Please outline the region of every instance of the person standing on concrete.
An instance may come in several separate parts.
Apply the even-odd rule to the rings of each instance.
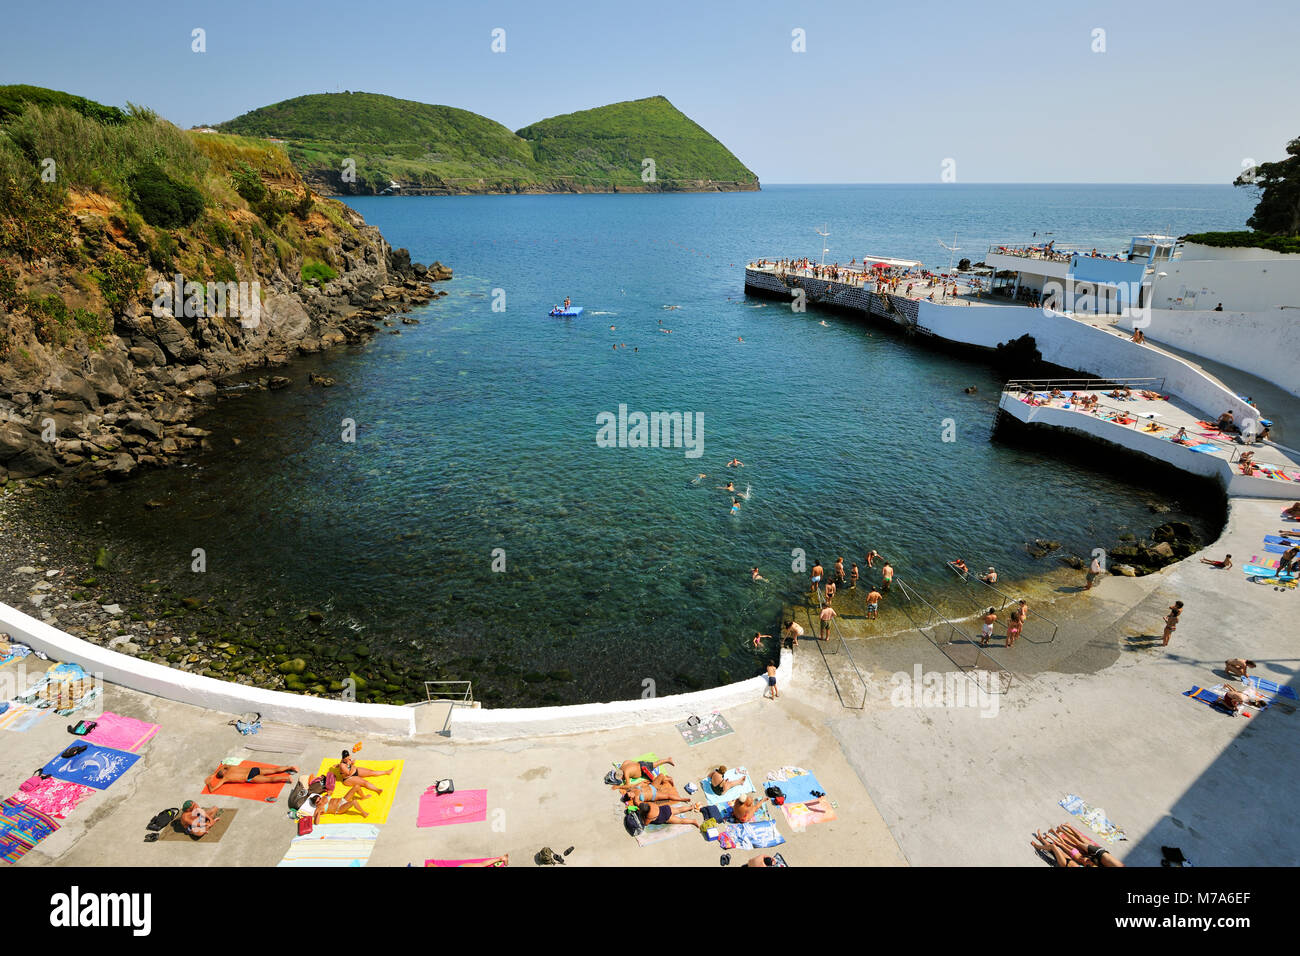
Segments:
[[[819,615],[820,621],[820,640],[828,641],[831,627],[831,622],[837,615],[833,608],[828,605],[822,609]]]
[[[866,618],[873,620],[878,619],[878,605],[882,597],[881,593],[873,587],[867,596]]]
[[[1170,612],[1165,619],[1165,626],[1162,638],[1162,646],[1167,646],[1176,627],[1177,627],[1184,604],[1180,599],[1168,608]]]
[[[858,566],[855,562],[852,566],[850,574],[850,590],[856,589],[856,586],[860,575]]]
[[[766,681],[768,689],[764,694],[764,698],[769,697],[773,700],[778,699],[779,695],[776,678],[777,668],[775,662],[769,661],[766,670]]]
[[[1089,590],[1093,588],[1097,579],[1103,572],[1100,556],[1095,554],[1089,567],[1086,578],[1087,582],[1085,590]]]
[[[815,561],[811,574],[811,581],[810,592],[816,592],[824,574],[824,570],[819,561]]]
[[[997,620],[997,615],[994,608],[990,606],[984,614],[982,618],[981,633],[981,647],[987,647],[994,632],[994,626]]]

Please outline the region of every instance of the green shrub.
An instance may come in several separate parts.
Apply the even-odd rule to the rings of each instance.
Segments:
[[[175,228],[193,223],[203,211],[204,203],[202,196],[196,188],[173,179],[157,165],[150,163],[142,167],[129,178],[132,197],[144,220],[152,226],[164,228]]]
[[[146,268],[141,264],[131,262],[119,252],[113,251],[106,256],[102,263],[101,268],[90,273],[98,283],[105,301],[114,313],[120,312],[132,299],[137,298],[142,294]]]
[[[1256,231],[1232,231],[1230,232],[1210,232],[1187,235],[1181,238],[1186,242],[1193,242],[1218,248],[1259,248],[1281,253],[1300,253],[1300,236],[1273,235]]]
[[[328,265],[317,260],[309,259],[304,261],[301,271],[301,277],[304,282],[317,284],[330,281],[337,278],[338,273]]]
[[[267,195],[267,190],[258,173],[245,162],[241,162],[230,173],[231,182],[236,192],[251,205],[255,206],[263,201]]]

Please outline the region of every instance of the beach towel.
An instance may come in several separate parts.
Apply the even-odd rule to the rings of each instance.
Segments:
[[[0,804],[0,858],[9,863],[15,863],[43,839],[59,829],[59,824],[48,815],[10,798]]]
[[[139,755],[88,744],[85,751],[72,758],[54,757],[42,769],[44,773],[70,782],[83,784],[98,790],[105,790],[115,782],[140,759]]]
[[[1284,554],[1287,552],[1288,548],[1282,545],[1276,544],[1265,544],[1264,548],[1267,552],[1277,554]]]
[[[786,841],[776,827],[775,823],[770,821],[761,823],[729,824],[722,827],[723,832],[718,837],[718,844],[721,848],[729,850],[734,849],[749,850],[781,845]]]
[[[365,819],[366,824],[379,825],[386,822],[391,811],[404,764],[403,760],[356,760],[356,767],[379,771],[392,771],[388,776],[366,778],[367,782],[383,791],[378,794],[363,788],[362,792],[367,795],[361,799],[361,806],[368,815]],[[322,824],[348,824],[360,818],[354,814],[338,815],[324,814],[319,818]],[[324,775],[338,763],[338,758],[326,758],[321,764],[317,774]],[[338,782],[331,796],[342,797],[351,789]]]
[[[37,782],[30,791],[20,790],[11,798],[51,817],[64,819],[88,796],[96,791],[88,786],[51,777]]]
[[[794,803],[801,803],[817,799],[814,791],[824,794],[825,790],[814,775],[810,773],[798,775],[791,775],[773,785],[779,786],[785,795],[787,804]]]
[[[263,724],[258,733],[244,736],[241,741],[244,747],[251,751],[281,753],[296,755],[303,753],[314,738],[310,732],[283,725]]]
[[[229,771],[226,778],[232,782],[223,784],[215,791],[210,790],[205,782],[202,793],[242,798],[262,802],[271,802],[278,798],[285,783],[261,783],[233,782],[234,781],[246,781],[249,771],[257,767],[274,766],[267,762],[241,761]]]
[[[114,749],[130,752],[136,752],[157,733],[159,726],[110,712],[106,712],[96,718],[96,728],[84,736],[83,740]]]
[[[746,779],[743,785],[737,783],[729,787],[722,795],[714,793],[707,776],[699,781],[699,785],[703,794],[708,802],[714,806],[723,806],[746,794],[756,792],[752,780]],[[737,781],[743,776],[748,776],[744,768],[731,768],[724,776],[725,781]]]
[[[665,824],[648,826],[634,838],[639,847],[644,847],[691,833],[698,833],[700,828],[691,824]]]
[[[4,656],[0,657],[0,669],[18,660],[23,659],[32,653],[31,648],[24,645],[14,644],[10,644],[8,652]]]
[[[416,826],[421,827],[441,826],[462,823],[481,822],[487,819],[487,790],[477,790],[457,791],[451,794],[440,796],[430,789],[421,796]]]
[[[1127,841],[1127,836],[1124,830],[1112,823],[1101,808],[1093,807],[1074,794],[1068,794],[1058,803],[1072,815],[1077,816],[1096,833],[1108,842]]]
[[[1184,446],[1189,448],[1191,451],[1203,453],[1214,453],[1217,449],[1216,445],[1205,443],[1200,443],[1202,444]]]
[[[25,704],[12,702],[4,714],[0,714],[0,729],[8,729],[17,730],[16,724],[20,724],[33,713],[34,709]],[[41,711],[34,711],[40,716],[44,716],[45,712]]]
[[[795,832],[804,832],[808,826],[829,822],[837,819],[836,809],[825,799],[817,799],[809,801],[785,804],[781,808],[785,815],[787,821]]]
[[[736,823],[733,805],[719,807],[710,805],[701,808],[701,812],[705,819],[711,819],[720,824],[728,823]],[[758,808],[750,822],[772,821],[772,805],[769,801]]]
[[[1242,571],[1248,576],[1272,579],[1279,577],[1277,569],[1255,564],[1248,564],[1242,567]],[[1294,579],[1295,575],[1291,572],[1281,576],[1282,579],[1289,580]]]
[[[687,722],[676,724],[676,728],[690,747],[694,746],[734,733],[733,729],[721,714],[716,712],[706,715],[702,715],[698,724],[693,727]]]
[[[466,858],[468,859],[447,860],[427,859],[424,864],[425,867],[460,867],[483,863],[488,860],[494,858]],[[497,863],[492,866],[504,866],[504,863]]]
[[[361,867],[365,865],[374,848],[379,832],[378,826],[362,824],[315,825],[311,834],[293,839],[284,857],[277,865],[283,867]]]
[[[1289,544],[1293,539],[1278,535],[1265,535],[1263,540],[1267,543],[1274,544]],[[1300,537],[1298,537],[1293,540],[1300,541]]]
[[[222,808],[221,812],[216,821],[202,837],[195,837],[186,832],[177,820],[162,829],[159,837],[159,841],[172,842],[215,844],[222,839],[231,825],[239,809]]]
[[[1294,687],[1280,685],[1270,680],[1255,676],[1248,676],[1243,679],[1243,683],[1254,687],[1257,692],[1281,697],[1292,700],[1300,700]]]

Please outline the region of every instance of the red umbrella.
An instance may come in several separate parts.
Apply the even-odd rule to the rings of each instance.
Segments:
[[[877,269],[883,269],[890,268],[888,264],[881,262],[877,262],[871,267]]]

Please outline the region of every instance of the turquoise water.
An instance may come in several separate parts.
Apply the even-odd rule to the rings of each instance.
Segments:
[[[467,678],[489,706],[540,700],[576,701],[640,696],[647,677],[659,695],[751,674],[758,662],[746,645],[756,628],[770,633],[781,606],[805,578],[791,571],[794,548],[827,562],[880,550],[907,577],[941,594],[948,556],[997,565],[1007,581],[1039,574],[1052,566],[1027,556],[1024,541],[1047,537],[1080,555],[1174,517],[1205,525],[1190,501],[1157,520],[1144,503],[1153,497],[1099,470],[988,441],[1000,377],[981,364],[928,352],[845,317],[790,309],[743,295],[743,264],[749,257],[819,254],[815,226],[828,225],[831,260],[885,254],[947,265],[940,237],[977,261],[988,243],[1052,232],[1059,241],[1118,248],[1133,233],[1239,228],[1250,211],[1250,195],[1229,187],[872,186],[767,188],[759,194],[350,199],[395,244],[423,263],[439,259],[457,271],[446,296],[415,313],[422,324],[292,366],[294,389],[242,395],[205,418],[218,448],[188,468],[153,473],[85,499],[84,518],[116,528],[114,547],[127,563],[188,593],[223,593],[255,606],[323,607],[335,632],[447,676]],[[703,456],[692,460],[683,449],[598,448],[597,415],[627,408],[703,415]],[[587,311],[580,320],[555,320],[545,313],[568,294]],[[729,478],[753,489],[736,516],[719,485]],[[561,671],[574,679],[528,683],[518,671]],[[337,378],[332,389],[307,389],[309,368]],[[189,574],[190,552],[207,549],[207,574]],[[344,418],[356,421],[356,443],[340,441]],[[956,441],[943,442],[944,419],[954,420]],[[169,506],[152,512],[142,503],[165,495]],[[750,582],[754,564],[771,582]]]

